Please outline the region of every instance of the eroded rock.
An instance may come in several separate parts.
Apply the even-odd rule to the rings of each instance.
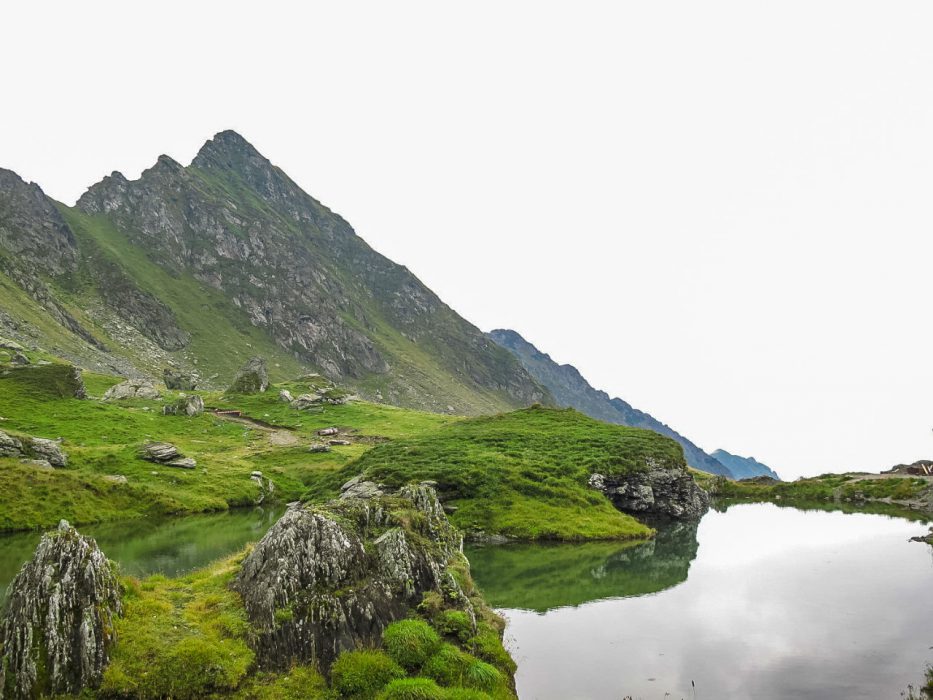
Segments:
[[[377,645],[385,626],[408,615],[427,591],[435,591],[473,614],[472,607],[447,568],[452,558],[459,554],[462,541],[459,532],[450,525],[431,486],[408,486],[389,496],[379,489],[358,489],[322,507],[293,505],[262,539],[244,561],[234,585],[243,598],[247,613],[256,633],[255,647],[261,667],[283,669],[297,661],[328,666],[341,651]],[[418,517],[411,517],[412,509],[419,512]],[[357,487],[370,482],[356,481]]]
[[[3,657],[0,666],[0,689],[2,697],[20,700],[55,694],[74,694],[99,685],[114,638],[114,620],[121,613],[120,588],[110,564],[92,539],[82,536],[63,520],[58,529],[43,536],[32,559],[23,566],[11,585],[0,632]]]
[[[709,496],[696,483],[684,466],[660,464],[649,461],[647,468],[616,475],[592,474],[589,480],[589,486],[604,493],[618,509],[626,513],[645,514],[678,519],[699,518],[709,509]]]
[[[173,444],[164,442],[153,442],[143,446],[141,454],[142,458],[151,461],[159,463],[165,463],[177,458],[181,457],[181,454]]]
[[[67,466],[67,455],[61,446],[61,441],[35,437],[32,437],[27,439],[27,450],[34,458],[46,461],[55,467],[63,467]]]
[[[20,440],[0,431],[0,457],[20,457],[23,453],[23,446]]]
[[[150,381],[141,379],[130,379],[119,383],[109,388],[102,397],[104,401],[115,400],[138,399],[154,400],[160,398],[161,394]]]
[[[192,394],[181,398],[169,404],[163,406],[163,415],[182,415],[190,417],[196,416],[204,412],[204,403],[202,397],[196,394]]]
[[[269,385],[269,381],[267,367],[265,359],[261,357],[253,357],[239,370],[227,392],[231,393],[249,394],[265,392]]]

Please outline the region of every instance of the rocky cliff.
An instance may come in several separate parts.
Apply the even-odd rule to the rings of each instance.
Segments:
[[[449,606],[465,612],[475,629],[474,608],[447,567],[460,554],[462,542],[460,533],[449,523],[430,483],[387,492],[374,483],[355,479],[344,486],[340,497],[324,506],[293,505],[247,557],[234,585],[241,594],[255,634],[256,657],[264,668],[285,669],[295,662],[311,661],[326,668],[343,651],[377,645],[386,626],[409,615],[429,592],[441,596]]]
[[[187,168],[164,155],[135,181],[115,172],[89,188],[73,209],[59,205],[9,171],[0,171],[0,288],[13,298],[0,317],[0,332],[18,340],[41,344],[60,356],[120,372],[158,374],[166,365],[199,369],[201,376],[219,375],[218,386],[228,384],[237,366],[253,354],[268,356],[271,371],[287,375],[310,367],[371,397],[398,404],[434,410],[474,413],[549,401],[548,393],[508,354],[452,310],[411,273],[370,248],[343,219],[306,193],[238,134],[226,130],[207,142]],[[48,328],[49,316],[58,328]]]
[[[94,541],[81,535],[63,520],[58,529],[43,536],[32,560],[25,564],[11,585],[0,632],[2,659],[0,666],[0,697],[22,699],[67,693],[74,694],[99,685],[114,638],[114,620],[121,612],[120,589],[109,563]]]
[[[550,391],[558,405],[574,408],[594,418],[612,423],[651,430],[675,440],[682,446],[687,463],[695,469],[725,476],[732,476],[728,468],[685,437],[652,416],[635,408],[620,398],[610,398],[608,394],[591,386],[575,367],[569,364],[559,365],[514,330],[498,329],[487,334],[491,339],[514,355],[531,375]]]

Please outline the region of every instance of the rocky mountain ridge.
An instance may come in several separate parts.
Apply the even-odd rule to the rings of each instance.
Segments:
[[[732,454],[722,449],[718,449],[711,455],[730,469],[736,479],[743,479],[764,476],[772,478],[776,480],[780,480],[779,476],[773,469],[751,457],[744,457]]]
[[[116,171],[88,189],[73,208],[58,204],[10,171],[0,169],[0,292],[9,299],[0,312],[0,333],[96,369],[132,376],[157,376],[167,366],[199,370],[202,377],[218,376],[222,385],[245,358],[261,353],[270,359],[270,371],[289,377],[312,368],[366,396],[405,406],[470,414],[551,401],[549,395],[514,359],[444,303],[404,267],[385,258],[360,239],[347,222],[301,189],[237,133],[225,130],[208,141],[187,168],[165,155],[132,182]]]

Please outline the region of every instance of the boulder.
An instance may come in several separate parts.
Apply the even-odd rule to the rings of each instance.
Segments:
[[[249,394],[265,392],[269,384],[267,367],[265,359],[261,357],[254,357],[249,360],[238,372],[227,392],[232,393]]]
[[[55,467],[63,467],[67,466],[67,454],[62,450],[60,440],[52,440],[43,438],[31,437],[27,439],[27,450],[35,459],[45,460]]]
[[[180,457],[164,463],[167,466],[177,468],[192,470],[196,468],[197,464],[196,460],[190,457]]]
[[[202,397],[196,394],[192,394],[181,398],[169,404],[163,406],[163,415],[184,415],[190,417],[196,416],[204,412],[204,403]]]
[[[93,540],[81,535],[63,520],[58,529],[43,536],[31,560],[24,565],[10,586],[6,608],[0,629],[0,646],[3,655],[0,664],[0,691],[3,697],[19,700],[63,694],[77,694],[86,688],[98,688],[114,641],[114,621],[121,613],[120,587],[111,565]]]
[[[15,351],[24,351],[25,349],[23,345],[13,340],[4,337],[0,337],[0,348]]]
[[[287,403],[291,403],[293,400],[292,394],[286,389],[282,389],[279,393],[278,398],[280,402]]]
[[[159,463],[166,463],[182,456],[176,447],[170,443],[162,442],[154,442],[143,445],[141,456],[144,459]]]
[[[323,453],[330,452],[331,450],[330,446],[320,443],[314,443],[309,446],[308,451],[312,453]]]
[[[232,586],[240,593],[255,636],[253,643],[260,667],[285,670],[295,663],[310,663],[326,669],[342,651],[379,645],[384,627],[411,614],[427,592],[434,592],[465,612],[471,625],[475,625],[474,608],[447,567],[453,561],[460,561],[461,536],[445,517],[432,487],[408,485],[392,495],[348,496],[319,507],[292,505],[246,557]],[[411,510],[420,510],[420,517],[411,517]]]
[[[649,459],[645,469],[616,474],[591,474],[588,486],[605,494],[619,510],[632,514],[644,514],[677,519],[700,518],[709,509],[709,495],[698,486],[684,465],[663,464]]]
[[[344,446],[352,444],[350,441],[342,439],[332,439],[328,440],[328,444],[332,446]]]
[[[23,453],[23,446],[21,441],[0,431],[0,457],[20,457]]]
[[[341,488],[340,499],[355,498],[372,498],[384,495],[383,487],[371,481],[364,480],[362,476],[357,476],[345,483]]]
[[[25,458],[20,460],[21,463],[26,465],[31,466],[44,471],[53,470],[54,468],[51,463],[47,460],[43,459],[31,459]]]
[[[127,477],[123,475],[106,475],[102,478],[107,481],[118,484],[127,484],[128,482]]]
[[[192,391],[197,388],[198,374],[173,368],[165,368],[163,371],[163,381],[167,389],[179,391]]]
[[[18,365],[22,366],[32,364],[27,356],[20,352],[15,352],[10,361],[11,364]]]
[[[329,427],[317,431],[318,436],[328,436],[337,435],[339,432],[338,428],[334,427]]]
[[[103,395],[103,400],[107,401],[112,400],[141,399],[152,400],[160,398],[161,394],[153,385],[150,381],[141,379],[130,379],[119,383],[109,388]]]
[[[302,394],[289,403],[291,407],[298,410],[302,410],[321,405],[321,396],[317,394]]]

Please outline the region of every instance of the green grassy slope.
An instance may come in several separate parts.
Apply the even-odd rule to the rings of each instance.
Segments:
[[[396,440],[374,448],[339,473],[326,475],[310,492],[315,498],[331,494],[339,481],[359,472],[378,482],[394,485],[414,480],[434,480],[449,504],[457,508],[450,519],[466,531],[501,534],[523,539],[579,539],[645,537],[651,529],[615,509],[603,495],[586,487],[590,473],[616,474],[646,468],[647,459],[683,466],[683,453],[676,443],[649,431],[602,423],[575,411],[534,407],[509,413],[466,420],[405,440]]]

